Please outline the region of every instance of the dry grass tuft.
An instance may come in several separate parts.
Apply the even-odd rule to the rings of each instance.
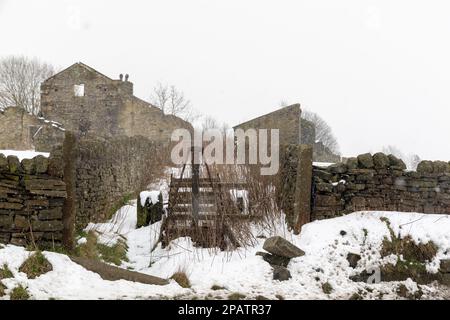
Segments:
[[[33,254],[20,266],[19,271],[27,274],[29,279],[34,279],[45,273],[49,272],[53,270],[53,268],[51,264],[40,251],[37,251]]]
[[[179,272],[174,273],[170,279],[172,279],[178,283],[181,287],[186,288],[191,288],[191,284],[186,272],[182,271],[177,271]]]
[[[5,294],[6,287],[0,282],[0,297],[3,297]]]
[[[10,299],[13,300],[26,300],[30,299],[30,296],[26,288],[25,289],[22,285],[18,285],[20,286],[15,287],[10,294]]]
[[[13,278],[14,276],[13,274],[6,263],[0,269],[0,280],[9,278]]]

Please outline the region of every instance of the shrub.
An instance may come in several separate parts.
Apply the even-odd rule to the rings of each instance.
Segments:
[[[98,259],[99,255],[97,248],[97,237],[94,231],[89,231],[86,237],[86,242],[80,245],[76,248],[76,255],[83,258],[96,259]]]
[[[127,254],[127,250],[128,248],[125,241],[120,238],[115,245],[110,246],[103,244],[98,243],[98,239],[96,233],[92,230],[87,233],[86,242],[80,245],[76,249],[76,255],[83,258],[91,259],[96,260],[100,260],[120,266],[122,263],[122,261],[128,261]]]
[[[33,254],[20,266],[19,271],[23,272],[27,275],[29,279],[34,279],[45,273],[49,272],[53,270],[53,268],[51,264],[40,251],[37,251]]]
[[[18,285],[20,286],[15,287],[10,294],[10,299],[13,300],[27,300],[31,297],[30,296],[26,288],[25,289],[22,285]]]
[[[118,266],[122,265],[122,261],[128,261],[127,254],[127,246],[124,240],[118,240],[116,244],[112,246],[110,246],[102,244],[97,244],[97,248],[101,258],[103,260],[106,262],[114,264]]]
[[[403,238],[395,234],[388,219],[383,217],[381,220],[386,223],[388,229],[390,234],[390,239],[387,237],[384,238],[380,252],[382,257],[393,255],[398,257],[396,264],[387,264],[381,267],[382,277],[388,281],[402,281],[410,278],[419,283],[428,283],[439,278],[439,274],[431,274],[427,272],[426,263],[433,260],[437,253],[438,249],[435,243],[432,242],[416,244],[410,235],[408,235]]]
[[[427,243],[416,244],[410,235],[403,238],[401,238],[395,234],[392,228],[388,219],[385,218],[381,220],[385,222],[390,233],[390,239],[385,237],[382,244],[381,254],[383,258],[392,254],[399,256],[402,255],[404,260],[412,262],[421,263],[425,263],[432,260],[437,255],[438,247],[431,240]]]

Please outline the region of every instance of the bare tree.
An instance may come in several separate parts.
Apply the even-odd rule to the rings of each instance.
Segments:
[[[55,73],[55,69],[52,65],[42,62],[36,58],[32,59],[22,56],[10,56],[0,59],[0,108],[15,107],[23,108],[29,113],[37,115],[40,111],[40,84]]]
[[[150,102],[155,106],[161,109],[164,114],[168,114],[172,115],[177,116],[189,122],[193,122],[195,120],[199,117],[193,108],[191,104],[190,100],[186,99],[183,92],[179,90],[173,85],[169,85],[161,83],[159,83],[153,88],[153,92],[150,98]]]
[[[417,170],[417,168],[420,162],[422,161],[420,157],[416,154],[409,154],[407,158],[407,165],[408,169],[413,170]]]
[[[308,110],[302,110],[302,118],[313,123],[316,133],[316,140],[320,141],[332,152],[336,154],[340,153],[339,149],[339,145],[336,138],[333,133],[331,128],[328,124],[322,117],[315,113]]]
[[[382,152],[386,154],[391,154],[404,161],[406,165],[408,170],[416,170],[419,163],[421,162],[421,158],[416,154],[410,153],[406,155],[397,147],[392,145],[389,145],[382,148]]]
[[[208,129],[220,129],[220,126],[217,120],[214,118],[210,116],[204,116],[203,119],[201,126],[204,131]]]

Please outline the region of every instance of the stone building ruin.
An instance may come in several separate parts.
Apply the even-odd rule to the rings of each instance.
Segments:
[[[290,144],[299,145],[301,144],[313,146],[313,160],[317,162],[340,162],[340,156],[333,153],[325,146],[320,141],[316,141],[316,134],[314,124],[311,122],[301,118],[301,108],[300,104],[294,104],[261,116],[240,124],[234,127],[233,130],[240,129],[246,130],[251,129],[279,129],[280,137],[280,147],[282,148]]]
[[[93,136],[107,138],[118,136],[142,136],[156,142],[169,142],[172,131],[177,128],[185,128],[192,129],[191,124],[177,117],[170,115],[166,115],[158,108],[134,96],[133,84],[127,75],[116,80],[110,78],[83,63],[79,62],[54,75],[41,84],[41,113],[39,117],[34,116],[15,108],[8,108],[0,114],[1,126],[0,149],[14,149],[18,150],[35,149],[39,151],[51,151],[54,146],[62,143],[65,129],[81,136]]]

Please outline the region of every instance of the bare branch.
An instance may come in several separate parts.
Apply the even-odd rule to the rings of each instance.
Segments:
[[[339,154],[339,145],[336,138],[333,133],[331,128],[325,120],[317,114],[313,112],[306,110],[302,110],[302,118],[311,122],[314,124],[316,132],[316,140],[320,141],[335,154]]]
[[[54,67],[37,59],[31,59],[21,56],[8,56],[0,60],[0,108],[15,107],[23,108],[28,112],[37,115],[40,111],[40,84],[55,73]]]
[[[166,84],[158,83],[154,88],[152,94],[150,98],[150,102],[155,106],[159,108],[166,114],[177,116],[189,122],[193,122],[194,120],[198,119],[199,115],[195,111],[192,106],[190,101],[186,99],[183,92],[179,90],[173,85],[170,86]]]

